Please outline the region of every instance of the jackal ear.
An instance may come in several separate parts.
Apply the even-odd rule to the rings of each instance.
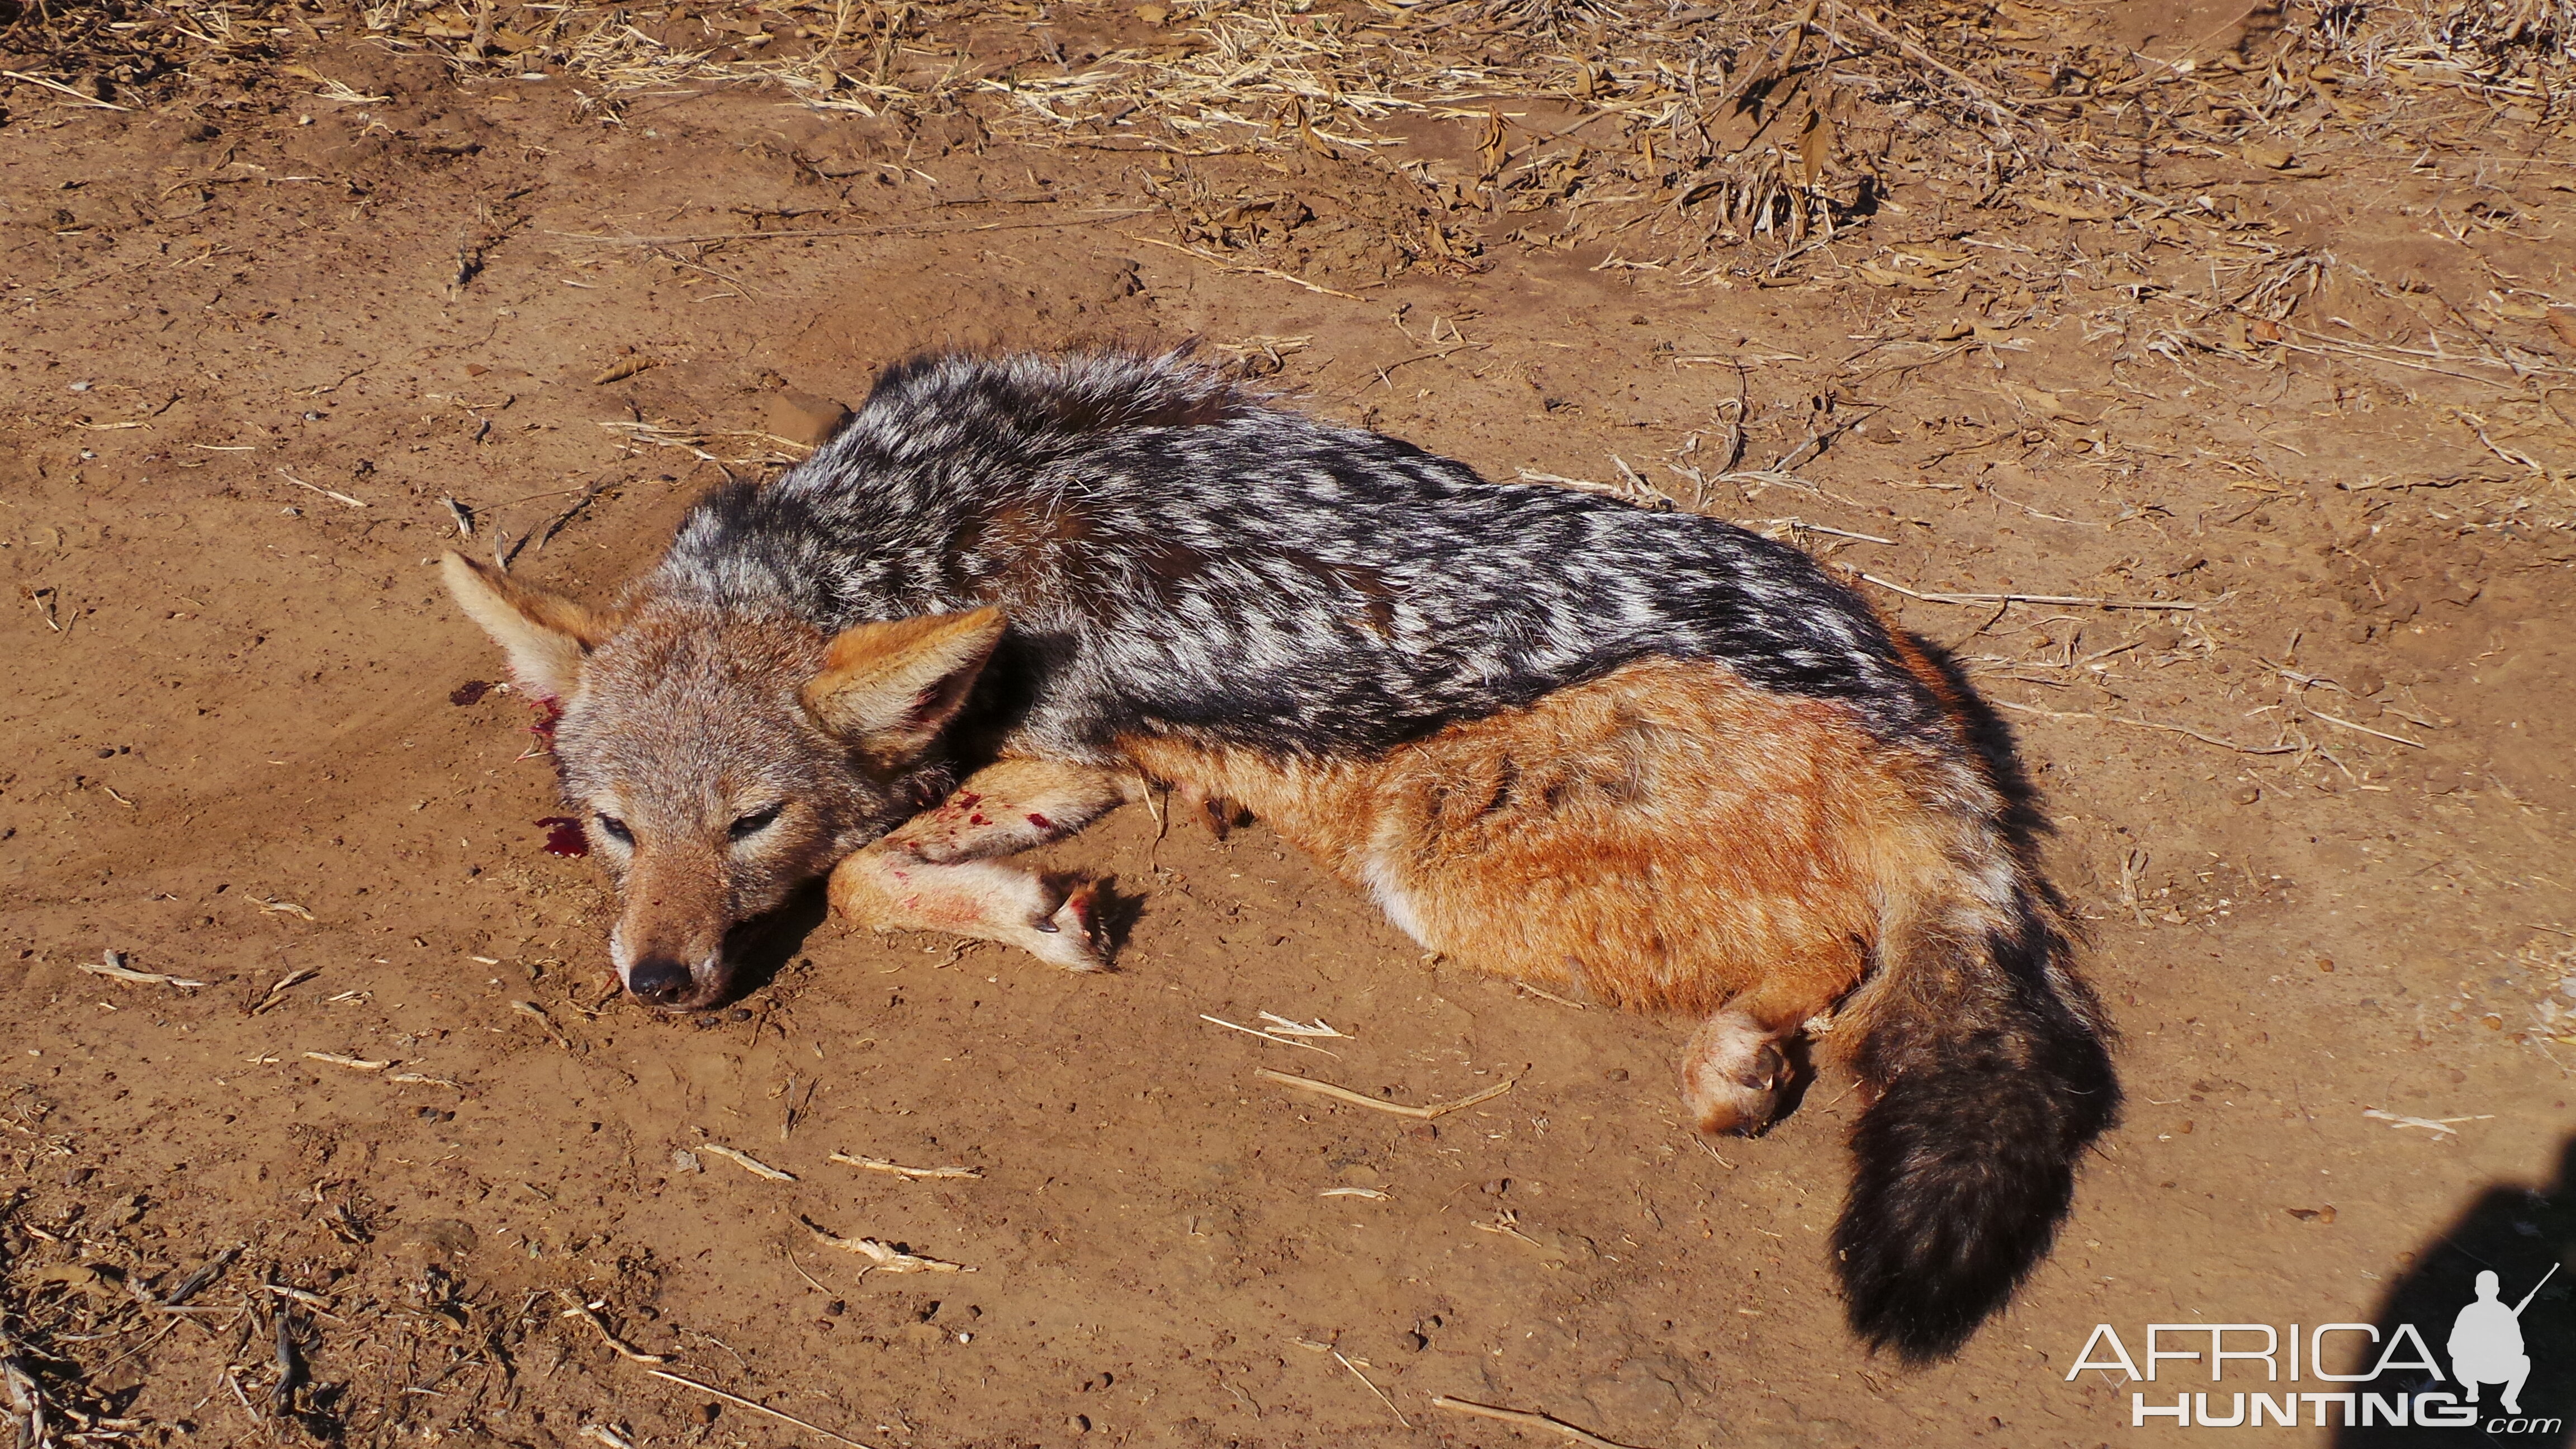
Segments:
[[[864,752],[889,761],[904,761],[923,752],[963,706],[1002,635],[1006,621],[1000,609],[988,607],[964,613],[928,616],[855,626],[837,635],[830,644],[823,670],[804,686],[801,697],[820,723],[835,735]]]
[[[541,699],[567,697],[577,683],[584,655],[608,633],[600,618],[582,605],[523,585],[494,568],[449,551],[441,564],[445,583],[460,607],[504,650],[516,680]]]

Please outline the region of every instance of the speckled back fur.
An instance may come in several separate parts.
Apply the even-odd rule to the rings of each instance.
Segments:
[[[1402,442],[1269,405],[1181,356],[1102,351],[1059,357],[932,356],[892,367],[841,433],[773,484],[719,489],[694,510],[649,588],[751,612],[781,611],[834,630],[859,622],[1001,604],[1013,625],[988,687],[1028,747],[1064,759],[1108,759],[1113,738],[1140,732],[1319,758],[1374,752],[1652,656],[1721,662],[1758,688],[1846,703],[1886,743],[1946,744],[1945,716],[1865,604],[1797,550],[1710,518],[1651,511],[1563,489],[1498,483]]]

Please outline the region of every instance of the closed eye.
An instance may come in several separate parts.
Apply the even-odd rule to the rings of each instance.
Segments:
[[[595,817],[597,823],[603,833],[616,842],[631,847],[634,843],[634,838],[629,828],[623,820],[600,812]]]
[[[745,840],[766,829],[777,821],[783,810],[784,802],[779,802],[757,811],[740,816],[729,826],[729,837],[735,841]]]

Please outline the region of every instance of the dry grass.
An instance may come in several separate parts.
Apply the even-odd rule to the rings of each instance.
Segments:
[[[2384,276],[2276,220],[2307,182],[2326,194],[2395,187],[2446,163],[2480,172],[2419,224],[2450,241],[2535,240],[2548,224],[2488,163],[2566,167],[2576,103],[2576,0],[2291,0],[2272,21],[2141,52],[2115,42],[2100,7],[2025,0],[1933,0],[1900,8],[1830,0],[1175,0],[1149,5],[782,0],[687,9],[503,0],[371,0],[320,14],[244,4],[109,0],[67,9],[0,0],[0,66],[78,95],[16,83],[10,104],[152,106],[239,84],[309,41],[362,39],[481,75],[567,75],[587,115],[617,125],[627,98],[682,89],[740,86],[863,123],[895,172],[925,147],[1010,145],[1137,154],[1128,178],[1167,234],[1128,233],[1222,269],[1351,298],[1401,272],[1476,273],[1502,248],[1592,254],[1596,269],[1653,272],[1681,285],[1857,290],[1886,322],[1857,378],[1908,372],[1965,352],[2012,350],[2015,329],[2070,318],[2117,356],[2204,386],[2203,369],[2272,370],[2305,360],[2360,365],[2401,386],[2447,379],[2515,395],[2498,415],[2518,427],[2564,423],[2576,353],[2576,306],[2500,275],[2485,296],[2441,297],[2410,275]],[[2098,466],[2124,466],[2119,442],[2086,427],[2074,401],[2025,387],[2015,410]],[[2576,486],[2497,429],[2479,436],[2551,517],[2576,516]],[[741,445],[650,427],[632,438],[710,457]],[[752,438],[758,460],[793,456]]]
[[[1149,153],[1164,167],[1146,186],[1186,245],[1275,273],[1361,285],[1401,270],[1478,271],[1490,247],[1608,248],[1605,263],[1718,286],[1854,279],[1901,293],[1972,289],[2041,304],[2088,271],[2087,322],[2175,362],[2260,359],[2273,349],[2372,353],[2374,343],[2321,333],[2300,311],[2339,260],[2283,242],[2257,213],[2202,188],[2190,166],[2245,165],[2283,181],[2379,167],[2508,128],[2563,125],[2576,101],[2576,0],[2292,4],[2276,24],[2151,57],[2112,43],[2093,9],[1946,0],[1884,12],[1845,0],[1736,0],[1702,6],[1603,0],[1179,0],[1144,26],[1127,9],[795,0],[706,11],[379,0],[354,17],[384,44],[444,53],[457,67],[568,72],[612,121],[621,96],[682,86],[749,85],[906,129],[962,114],[986,135],[1031,145]],[[1937,245],[1999,219],[2086,229],[2074,267]],[[2507,329],[2462,327],[2440,340],[2439,367],[2516,380],[2555,370],[2544,351],[2512,348]],[[1353,222],[1318,228],[1298,195],[1248,183],[1221,158],[1294,158]],[[1932,215],[1886,204],[1903,181],[1934,194]],[[239,36],[259,27],[204,19],[200,33]],[[2190,268],[2155,267],[2158,248],[2191,256]],[[164,35],[150,20],[121,35]]]
[[[2571,103],[2576,0],[2466,0],[2381,6],[2306,0],[2268,31],[2218,37],[2186,54],[2153,58],[2110,43],[2087,12],[2007,1],[1939,0],[1886,13],[1844,0],[1736,0],[1687,8],[1642,0],[1178,1],[1145,30],[1120,8],[797,0],[700,12],[587,5],[369,0],[343,20],[390,47],[438,52],[461,69],[553,70],[574,76],[603,108],[635,92],[714,83],[772,87],[812,107],[909,122],[964,111],[1011,141],[1201,157],[1304,153],[1362,172],[1414,214],[1385,228],[1403,267],[1470,271],[1489,241],[1559,249],[1609,242],[1623,262],[1716,283],[1850,269],[1892,218],[1882,203],[1895,179],[1941,177],[1944,217],[1998,209],[2108,226],[2142,246],[2190,237],[2218,254],[2200,309],[2278,323],[2328,259],[2272,248],[2197,195],[2159,190],[2156,172],[2173,157],[2239,157],[2292,178],[2508,119],[2563,123]],[[46,77],[120,104],[148,104],[193,67],[258,63],[315,26],[259,5],[102,3],[58,9],[16,0],[0,43]],[[1183,174],[1161,196],[1189,240],[1283,256],[1296,225],[1228,225],[1202,179]],[[2236,336],[2169,320],[2161,349],[2225,350]],[[1088,26],[1109,39],[1098,51],[1070,51],[1058,33]],[[1914,282],[1902,257],[1877,269]]]

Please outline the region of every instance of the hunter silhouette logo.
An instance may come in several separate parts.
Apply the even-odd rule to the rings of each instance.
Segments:
[[[2502,1299],[2502,1276],[2492,1269],[2474,1274],[2474,1298],[2456,1312],[2439,1355],[2426,1328],[2439,1332],[2440,1297],[2421,1322],[2287,1324],[2190,1322],[2145,1324],[2142,1354],[2133,1354],[2113,1324],[2097,1324],[2065,1376],[2070,1381],[2087,1372],[2118,1372],[2132,1385],[2170,1383],[2162,1392],[2133,1387],[2127,1397],[2131,1427],[2162,1419],[2177,1428],[2299,1427],[2351,1429],[2474,1428],[2487,1435],[2560,1434],[2566,1423],[2543,1407],[2538,1417],[2527,1416],[2521,1397],[2534,1368],[2523,1316],[2559,1271],[2554,1263],[2517,1302]],[[2162,1396],[2204,1376],[2211,1389],[2181,1392],[2168,1404]],[[2492,1414],[2481,1401],[2482,1388],[2501,1386]]]
[[[2501,1403],[2506,1415],[2520,1415],[2519,1396],[2531,1369],[2519,1317],[2555,1273],[2556,1265],[2519,1302],[2509,1307],[2499,1300],[2500,1278],[2496,1271],[2480,1271],[2475,1281],[2476,1300],[2459,1310],[2446,1344],[2466,1402],[2476,1405],[2481,1385],[2493,1383],[2504,1385]]]

